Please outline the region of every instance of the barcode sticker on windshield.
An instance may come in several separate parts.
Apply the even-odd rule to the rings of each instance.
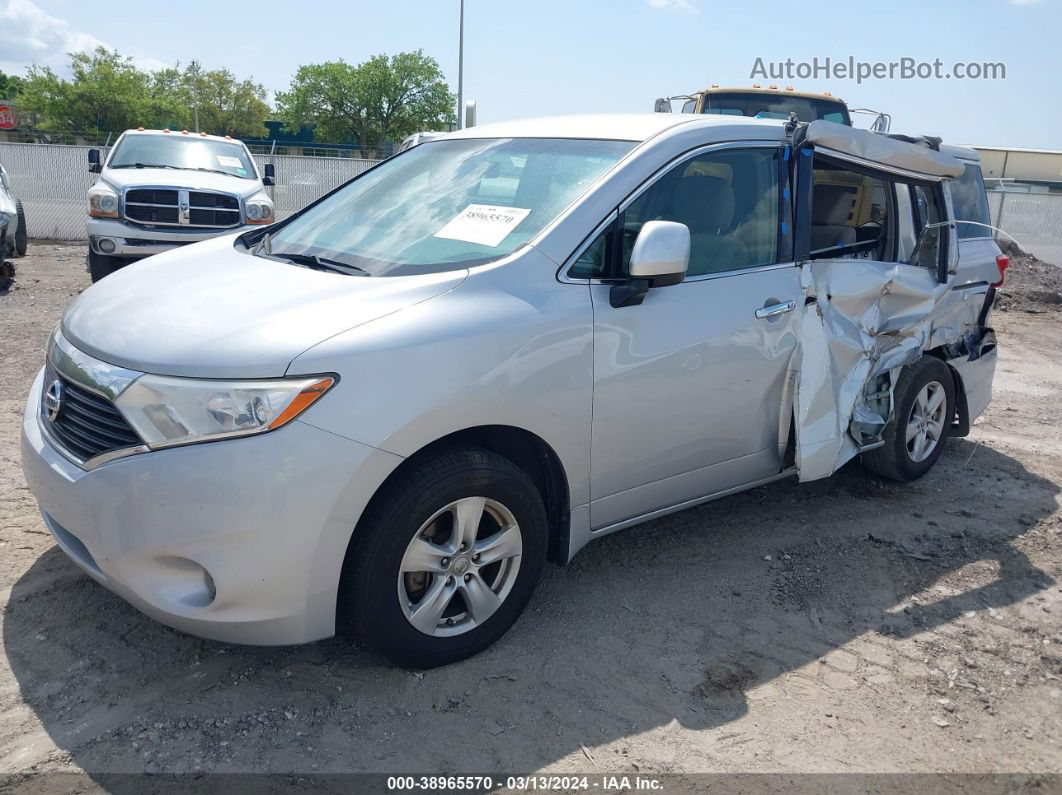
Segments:
[[[527,217],[531,210],[521,208],[470,204],[434,235],[434,237],[474,243],[491,247],[495,247]]]
[[[218,162],[221,166],[225,166],[233,168],[242,168],[243,164],[238,157],[221,155],[217,155]]]

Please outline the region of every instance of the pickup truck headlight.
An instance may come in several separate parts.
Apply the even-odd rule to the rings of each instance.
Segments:
[[[272,202],[263,197],[249,199],[246,203],[245,209],[246,221],[249,224],[269,224],[274,222],[274,208]]]
[[[112,189],[105,185],[97,183],[89,191],[89,215],[93,217],[102,217],[117,218],[119,214],[119,197]]]
[[[294,419],[324,395],[338,379],[329,375],[293,379],[216,381],[144,374],[119,395],[115,403],[148,446],[153,449],[195,442],[251,435],[277,429]]]

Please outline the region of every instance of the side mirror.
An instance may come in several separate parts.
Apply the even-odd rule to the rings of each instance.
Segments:
[[[102,169],[100,153],[100,149],[93,148],[88,151],[89,173],[100,173]]]
[[[275,185],[275,165],[272,163],[266,163],[264,167],[263,185],[267,186],[271,186]]]
[[[615,307],[640,304],[650,287],[662,287],[681,283],[686,275],[690,253],[691,239],[689,228],[685,224],[668,221],[649,221],[642,226],[633,246],[629,266],[629,281],[615,285],[610,294],[610,303]]]
[[[654,112],[663,113],[671,113],[672,109],[670,100],[663,98],[657,98],[654,103]]]

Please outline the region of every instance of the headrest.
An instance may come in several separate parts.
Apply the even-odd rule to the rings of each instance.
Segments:
[[[718,228],[728,225],[733,218],[735,203],[734,192],[730,182],[719,177],[697,174],[691,174],[680,179],[676,187],[674,196],[676,220],[686,224],[695,232]]]
[[[844,186],[825,184],[819,184],[814,187],[811,224],[822,226],[839,226],[846,225],[852,210],[853,189]]]

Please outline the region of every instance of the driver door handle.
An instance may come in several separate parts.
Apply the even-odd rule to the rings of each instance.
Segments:
[[[784,302],[765,306],[755,311],[755,315],[757,319],[769,319],[793,311],[796,307],[796,302],[792,300]]]

